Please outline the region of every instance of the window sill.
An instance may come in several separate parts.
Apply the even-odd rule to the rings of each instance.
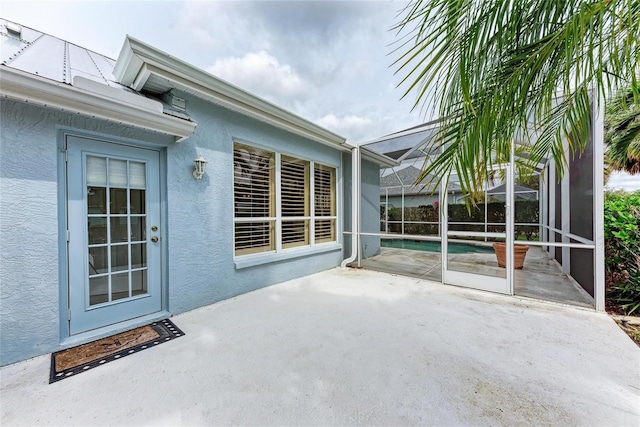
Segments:
[[[342,250],[342,245],[336,242],[318,244],[313,247],[309,247],[286,250],[280,253],[268,253],[242,256],[234,259],[235,267],[237,269],[241,269],[269,263],[287,260],[334,251]]]

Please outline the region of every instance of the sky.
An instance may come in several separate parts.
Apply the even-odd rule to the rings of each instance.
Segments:
[[[430,118],[412,111],[413,98],[401,99],[404,92],[396,87],[399,80],[391,65],[398,56],[393,54],[395,35],[390,29],[398,19],[398,13],[407,3],[400,1],[299,1],[291,2],[243,1],[137,2],[131,1],[39,2],[2,0],[0,15],[4,18],[69,41],[116,59],[127,34],[173,55],[335,132],[353,142],[361,142],[417,125]]]
[[[419,110],[412,110],[415,98],[410,94],[403,98],[404,90],[398,87],[402,74],[395,75],[394,61],[399,58],[397,33],[392,29],[407,1],[293,1],[285,2],[263,1],[28,1],[1,1],[0,8],[1,17],[55,36],[116,59],[127,34],[192,64],[337,133],[356,144],[411,127],[435,118]],[[607,187],[631,190],[640,189],[640,177],[614,173]]]

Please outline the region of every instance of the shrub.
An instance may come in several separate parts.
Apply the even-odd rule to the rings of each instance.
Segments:
[[[640,313],[640,190],[634,193],[612,192],[606,193],[604,211],[605,219],[604,223],[605,239],[605,262],[607,279],[608,295],[609,299],[616,304],[627,314]]]
[[[438,235],[439,207],[435,205],[423,205],[416,207],[404,207],[405,234],[420,235]],[[449,223],[462,222],[475,224],[450,224],[450,230],[475,231],[484,231],[484,223],[485,219],[484,204],[479,204],[470,208],[465,204],[450,204],[448,208]],[[515,218],[517,223],[538,223],[538,201],[521,200],[516,202]],[[487,222],[492,223],[505,223],[505,202],[492,202],[487,205]],[[516,226],[516,235],[523,235],[529,240],[538,240],[538,226]],[[391,206],[388,211],[388,221],[398,222],[402,220],[402,209]],[[487,232],[505,232],[505,225],[488,225]],[[388,230],[393,233],[400,233],[402,228],[400,223],[391,223]],[[384,219],[384,211],[380,212]],[[428,222],[436,224],[423,224]]]

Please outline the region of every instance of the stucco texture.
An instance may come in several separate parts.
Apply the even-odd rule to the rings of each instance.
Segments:
[[[170,138],[165,135],[144,131],[116,123],[102,121],[74,114],[39,107],[9,100],[1,100],[0,105],[2,123],[0,134],[0,279],[0,364],[4,365],[33,356],[56,350],[62,334],[60,322],[59,251],[58,205],[58,149],[57,132],[60,127],[67,127],[154,143],[168,143]]]
[[[342,261],[341,250],[240,269],[236,269],[233,258],[233,140],[286,154],[316,161],[338,168],[338,177],[341,173],[341,157],[339,151],[303,138],[181,93],[187,100],[187,111],[198,124],[196,131],[183,143],[171,146],[167,151],[168,161],[167,182],[169,206],[168,228],[169,232],[169,308],[172,313],[179,313],[270,285],[334,267]],[[199,154],[209,161],[203,180],[194,180],[191,174],[193,161]]]
[[[161,185],[165,223],[163,240],[165,255],[163,308],[173,314],[184,312],[267,286],[335,267],[343,260],[343,250],[339,247],[330,251],[238,269],[234,263],[233,238],[233,140],[334,166],[338,169],[338,242],[343,242],[342,229],[350,209],[349,196],[345,197],[344,209],[340,202],[343,198],[343,191],[350,187],[350,167],[343,167],[341,152],[188,95],[180,93],[187,101],[187,111],[198,124],[195,134],[177,145],[170,136],[70,113],[7,100],[1,102],[2,120],[0,162],[0,275],[1,285],[0,364],[4,365],[59,349],[61,340],[68,336],[64,308],[66,288],[62,256],[64,233],[59,231],[59,217],[64,221],[63,209],[58,202],[62,189],[58,184],[65,171],[58,168],[61,128],[102,139],[155,147],[159,148],[165,169],[160,173],[167,185]],[[363,162],[363,203],[364,231],[376,231],[378,226],[378,166]],[[192,175],[193,161],[199,154],[209,161],[203,180],[195,180]],[[378,253],[380,240],[374,238],[372,243],[366,243],[366,254]]]
[[[361,219],[361,232],[366,233],[380,233],[380,199],[379,195],[380,175],[380,166],[362,159],[361,164],[361,197],[360,201]],[[345,210],[344,216],[345,220],[345,231],[351,231],[352,219],[351,215],[352,193],[352,158],[351,154],[343,154],[344,176],[344,198],[343,203]],[[377,255],[380,251],[380,237],[376,236],[362,236],[360,246],[362,259]],[[345,256],[351,256],[351,239],[350,235],[345,235]]]

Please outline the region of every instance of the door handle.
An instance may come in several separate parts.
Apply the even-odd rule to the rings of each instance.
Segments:
[[[156,242],[158,242],[159,238],[157,236],[153,236],[152,238],[151,236],[151,241],[155,243]]]

